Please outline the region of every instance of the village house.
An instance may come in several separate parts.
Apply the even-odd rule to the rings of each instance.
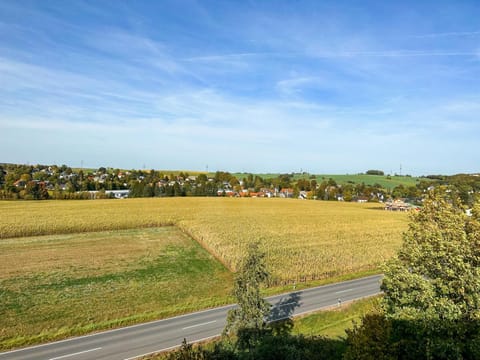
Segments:
[[[279,197],[284,198],[293,198],[294,190],[291,188],[284,188],[280,190]]]

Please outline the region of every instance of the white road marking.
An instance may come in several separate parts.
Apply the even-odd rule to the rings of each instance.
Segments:
[[[79,336],[47,343],[32,346],[20,349],[11,350],[4,352],[0,352],[0,357],[8,354],[20,352],[27,351],[38,348],[54,346],[54,345],[62,343],[75,341],[86,338],[95,337],[100,335],[109,334],[117,332],[127,331],[130,329],[142,327],[149,325],[159,324],[170,321],[191,316],[193,314],[197,314],[210,312],[215,311],[226,308],[233,308],[236,304],[230,304],[214,308],[203,310],[193,313],[188,313],[181,315],[176,316],[163,319],[150,321],[148,322],[131,325],[110,330],[101,331],[101,332],[84,335]]]
[[[0,359],[12,353],[16,353],[20,352],[29,351],[36,348],[50,347],[55,344],[77,341],[84,338],[95,337],[99,335],[105,335],[117,332],[123,332],[133,328],[142,327],[149,325],[155,325],[173,321],[174,319],[187,317],[193,314],[185,314],[175,317],[152,321],[146,323],[138,324],[106,331],[81,336],[57,341],[51,343],[41,344],[26,348],[12,350],[0,353]],[[296,291],[295,293],[299,295],[316,291],[321,288],[326,289],[339,285],[338,283],[330,284]],[[205,313],[219,310],[220,309],[225,309],[232,308],[236,305],[233,304],[227,305],[216,308],[207,309],[199,312],[200,313]],[[333,305],[292,314],[293,317],[333,307]],[[365,280],[373,278],[382,278],[378,275],[372,275],[365,278],[354,280],[350,280],[339,283],[344,284],[356,282],[359,280]],[[283,296],[288,294],[280,294],[266,298],[271,301],[278,301]],[[377,295],[383,292],[377,292],[379,293],[364,296],[363,298]],[[53,358],[52,360],[64,358],[62,357]],[[348,300],[343,302],[346,303],[354,300]],[[129,359],[137,358],[140,356],[135,356]],[[71,354],[66,356],[72,356],[77,354]],[[347,289],[347,291],[351,291],[354,289]],[[218,337],[217,335],[208,338]],[[87,350],[89,351],[93,351],[98,349]],[[337,293],[345,292],[345,289],[344,291],[340,291]],[[195,326],[199,326],[203,324],[193,325]],[[179,347],[179,345],[171,348]],[[162,350],[157,350],[157,352]],[[145,354],[150,354],[151,352]]]
[[[182,328],[182,330],[184,330],[197,327],[206,325],[211,324],[216,322],[216,320],[212,321],[203,323],[190,326]]]
[[[79,352],[65,355],[57,357],[55,357],[48,360],[55,360],[62,359],[68,357],[74,356],[86,353],[96,351],[102,349],[101,347],[93,349],[92,349]]]
[[[175,349],[181,347],[181,345],[176,345],[174,346],[157,350],[146,353],[139,355],[134,356],[129,358],[123,359],[126,360],[133,360],[139,358],[144,357],[151,354],[163,352]],[[201,342],[220,337],[220,335],[212,335],[214,336],[207,337],[189,342],[190,343],[196,343]]]
[[[335,293],[336,294],[347,292],[356,290],[352,288],[350,289],[342,290]]]

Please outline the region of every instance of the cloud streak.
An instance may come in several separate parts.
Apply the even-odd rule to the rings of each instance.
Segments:
[[[457,32],[442,32],[426,34],[412,35],[412,37],[417,38],[433,38],[454,37],[463,37],[480,36],[480,31],[459,31]]]
[[[436,57],[465,56],[475,56],[479,53],[475,50],[469,51],[465,51],[423,50],[385,50],[381,51],[351,51],[339,52],[327,53],[329,52],[321,53],[317,53],[316,56],[326,58],[339,58],[362,57],[384,57],[388,58],[407,57]]]

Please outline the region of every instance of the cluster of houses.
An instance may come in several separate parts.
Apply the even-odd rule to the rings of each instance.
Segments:
[[[261,188],[258,192],[247,189],[243,189],[236,191],[230,188],[220,189],[216,192],[218,196],[236,197],[249,197],[270,198],[274,197],[287,198],[294,198],[294,189],[290,188],[284,188],[280,190],[277,188],[273,189],[265,188]],[[300,192],[300,196],[304,196],[306,199],[306,192]]]

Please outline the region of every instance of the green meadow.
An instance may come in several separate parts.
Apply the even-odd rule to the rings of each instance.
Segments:
[[[151,320],[224,304],[233,301],[229,297],[232,281],[232,274],[197,243],[175,227],[154,228],[60,235],[54,235],[0,240],[0,350],[87,333],[98,330]]]

